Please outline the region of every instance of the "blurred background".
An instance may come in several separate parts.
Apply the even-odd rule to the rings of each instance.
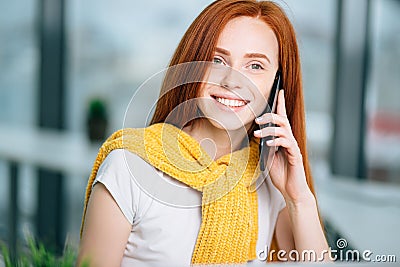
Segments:
[[[0,0],[0,238],[14,251],[21,249],[28,231],[55,251],[61,251],[66,242],[77,248],[86,183],[97,151],[104,137],[123,126],[124,113],[133,94],[144,81],[167,66],[170,58],[184,32],[199,12],[212,1],[202,0],[139,1],[125,0],[67,0],[24,0],[12,1]],[[344,238],[348,243],[342,249],[370,250],[375,254],[394,254],[399,261],[400,180],[400,0],[301,0],[276,1],[285,9],[297,31],[301,55],[306,106],[308,145],[321,213],[326,226],[330,244],[334,249],[338,238]],[[160,88],[153,88],[142,101],[153,104]],[[136,117],[141,118],[144,114],[138,108]]]

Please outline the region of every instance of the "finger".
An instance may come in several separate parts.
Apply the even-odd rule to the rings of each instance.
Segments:
[[[266,142],[268,146],[274,146],[278,147],[280,146],[286,148],[290,148],[291,144],[287,138],[275,138],[271,140],[269,140]]]
[[[270,136],[283,137],[286,135],[286,131],[281,127],[265,127],[265,128],[254,131],[254,136],[260,138]]]
[[[258,124],[264,124],[271,123],[276,124],[280,126],[286,126],[284,125],[288,124],[288,120],[286,116],[283,116],[271,113],[266,113],[261,116],[257,118],[256,118],[255,122]]]
[[[287,116],[286,112],[285,99],[284,94],[284,90],[282,89],[280,90],[279,90],[278,94],[277,109],[277,113],[278,115]]]
[[[267,141],[266,144],[271,147],[275,146],[276,147],[281,147],[285,148],[288,153],[294,158],[301,158],[301,153],[299,147],[295,144],[297,143],[291,142],[288,138],[282,137],[278,137],[280,138],[277,138],[270,140]]]

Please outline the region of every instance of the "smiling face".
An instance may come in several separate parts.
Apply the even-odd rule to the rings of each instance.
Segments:
[[[254,121],[255,117],[261,115],[265,109],[267,100],[277,71],[279,66],[278,61],[278,42],[274,33],[270,27],[260,19],[248,17],[240,17],[234,19],[227,23],[218,40],[213,60],[213,65],[210,69],[207,79],[208,82],[203,84],[200,90],[199,95],[198,105],[204,116],[216,127],[228,130],[236,130],[244,126],[248,129]]]

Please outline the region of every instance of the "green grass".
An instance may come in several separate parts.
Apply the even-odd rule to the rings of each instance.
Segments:
[[[7,247],[4,243],[0,243],[0,251],[3,257],[4,263],[6,267],[55,267],[53,266],[66,267],[75,266],[77,256],[77,252],[71,248],[67,246],[65,248],[62,256],[58,256],[45,248],[43,244],[37,244],[33,238],[27,238],[27,249],[23,252],[18,254],[15,260],[13,261],[10,253]],[[87,262],[84,262],[80,267],[89,266]]]

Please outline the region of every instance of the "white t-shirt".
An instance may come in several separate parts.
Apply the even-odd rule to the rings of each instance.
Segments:
[[[194,249],[201,222],[201,193],[174,179],[150,165],[138,156],[126,150],[119,149],[111,152],[100,166],[93,186],[98,182],[103,183],[115,200],[127,220],[132,223],[132,229],[125,250],[121,266],[186,266],[190,265],[192,253]],[[270,244],[279,211],[285,207],[285,202],[280,192],[274,187],[268,177],[258,188],[258,230],[257,253]],[[250,263],[261,263],[258,259]]]

